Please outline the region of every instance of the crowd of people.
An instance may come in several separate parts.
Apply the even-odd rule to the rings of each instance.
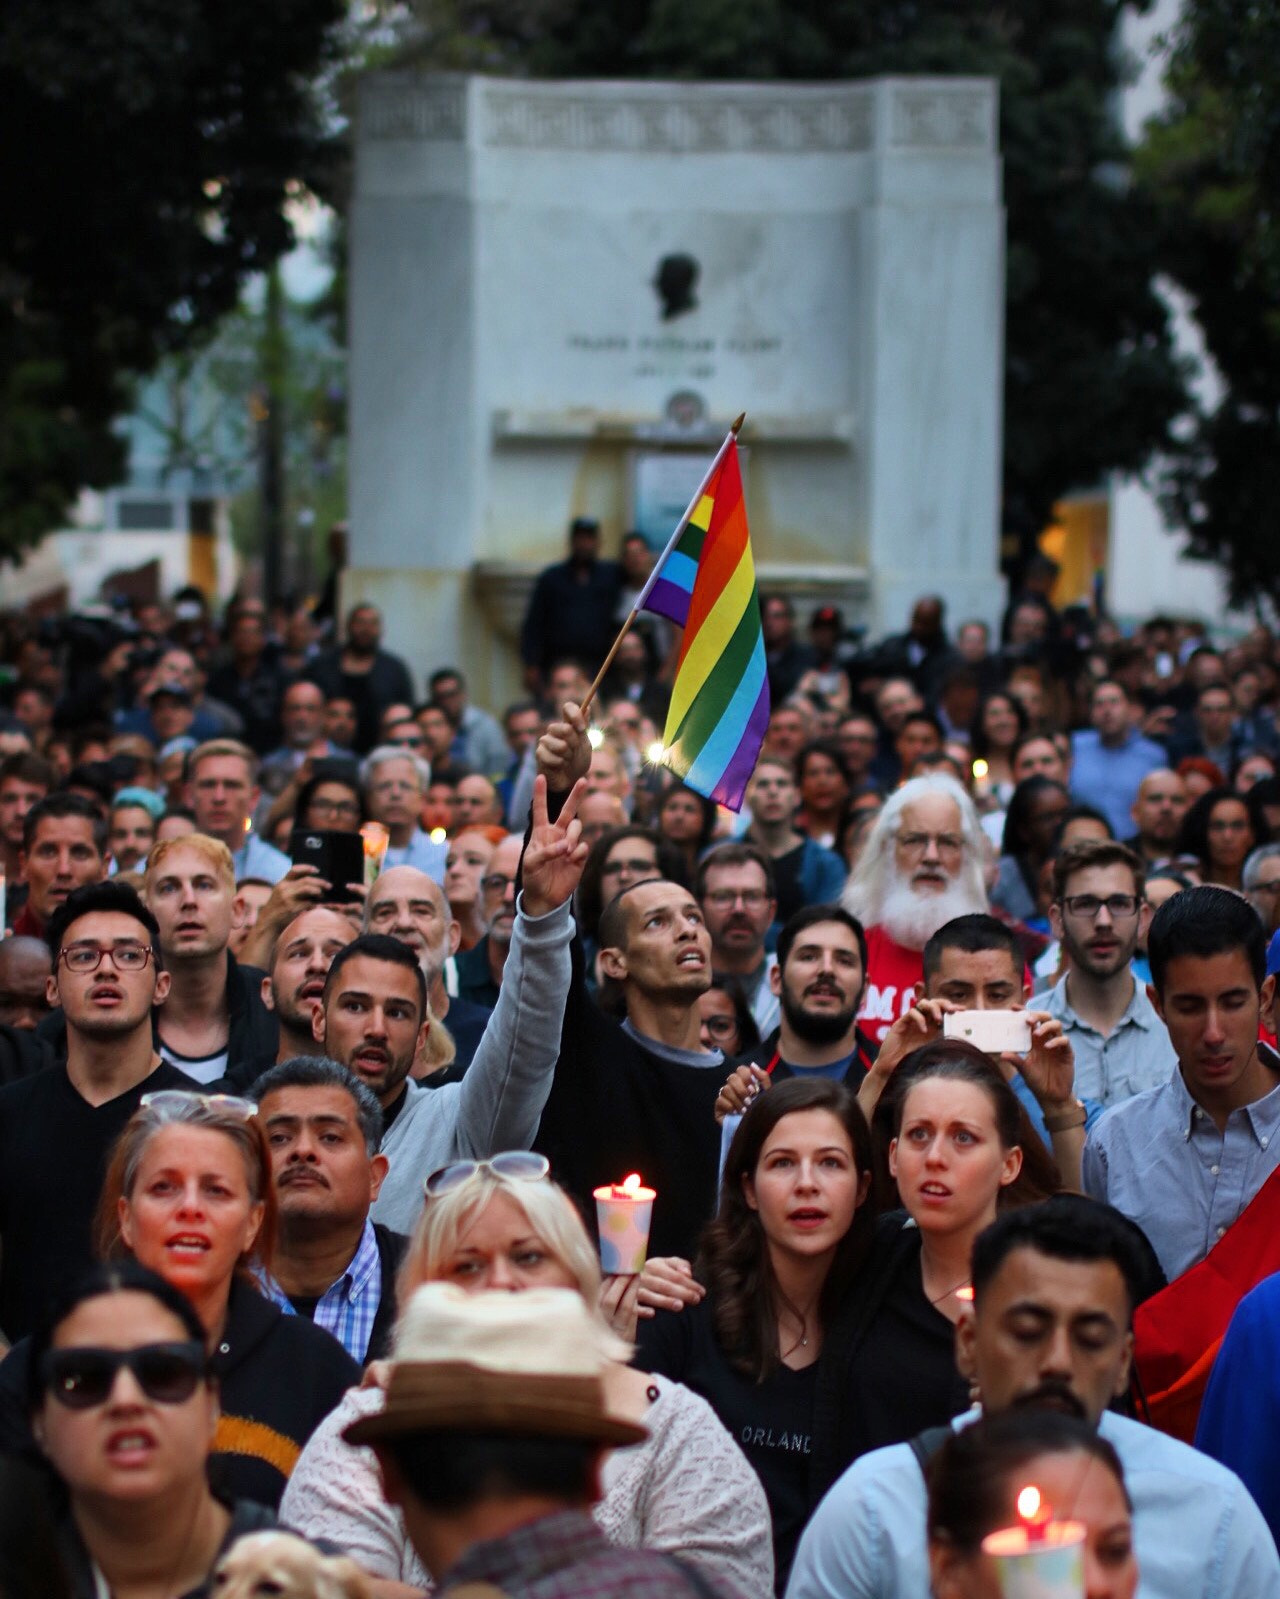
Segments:
[[[482,707],[455,666],[434,662],[422,696],[367,603],[334,625],[318,610],[235,597],[218,625],[199,592],[53,623],[0,620],[10,679],[0,722],[0,1333],[0,1592],[119,1599],[269,1592],[403,1599],[485,1583],[515,1599],[697,1595],[731,1599],[987,1599],[1004,1591],[987,1535],[1017,1523],[1019,1490],[1034,1483],[1056,1519],[1080,1524],[1088,1599],[1280,1599],[1280,1068],[1273,1004],[1280,944],[1280,642],[1262,625],[1224,646],[1197,623],[1155,616],[1131,632],[1050,599],[1052,573],[1034,564],[996,633],[923,595],[902,634],[868,641],[825,605],[800,624],[785,594],[761,597],[772,713],[740,816],[685,788],[657,760],[679,638],[660,617],[634,627],[593,699],[589,688],[654,559],[638,535],[606,561],[595,523],[574,522],[568,556],[535,584],[520,642],[527,699]],[[635,1172],[655,1194],[643,1270],[603,1274],[595,1198]]]

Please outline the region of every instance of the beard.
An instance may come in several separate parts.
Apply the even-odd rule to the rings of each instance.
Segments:
[[[895,942],[909,949],[921,949],[943,925],[960,916],[986,912],[988,908],[984,894],[976,894],[960,879],[952,879],[941,892],[917,892],[908,879],[895,879],[885,896],[879,921]]]
[[[853,1025],[861,995],[850,1004],[836,1012],[812,1013],[805,1008],[802,997],[793,996],[784,986],[781,998],[781,1007],[788,1025],[798,1038],[809,1044],[818,1046],[835,1043],[847,1034]]]

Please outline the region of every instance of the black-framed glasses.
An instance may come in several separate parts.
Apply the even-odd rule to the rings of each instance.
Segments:
[[[508,888],[514,885],[516,881],[515,877],[499,874],[490,874],[480,878],[480,887],[485,893],[500,894],[505,895]]]
[[[153,956],[152,948],[136,943],[126,942],[110,946],[79,944],[64,946],[58,957],[68,970],[80,974],[92,973],[98,969],[105,955],[118,972],[135,972],[144,969]]]
[[[734,890],[726,889],[708,890],[704,895],[704,903],[720,910],[728,910],[740,901],[747,910],[759,910],[768,902],[770,897],[765,889]]]
[[[715,1014],[702,1018],[701,1023],[714,1038],[728,1038],[736,1033],[738,1026],[737,1017],[723,1014]]]
[[[1135,916],[1141,903],[1138,896],[1133,894],[1115,894],[1102,898],[1096,895],[1085,894],[1064,897],[1062,904],[1071,915],[1087,920],[1096,920],[1104,906],[1112,920],[1119,921]]]
[[[656,860],[643,858],[633,858],[624,860],[611,860],[602,867],[601,876],[619,876],[626,872],[636,875],[646,873],[656,873],[658,869]]]
[[[187,1402],[208,1374],[208,1355],[203,1345],[195,1341],[148,1344],[134,1349],[119,1350],[88,1347],[50,1350],[43,1358],[41,1373],[44,1387],[61,1405],[74,1410],[90,1409],[108,1402],[121,1369],[128,1369],[146,1397],[156,1403],[174,1405]]]
[[[360,805],[354,800],[341,800],[313,798],[309,804],[308,809],[311,814],[324,818],[333,818],[341,816],[360,816]]]
[[[430,1174],[422,1184],[427,1197],[436,1197],[455,1190],[485,1172],[500,1177],[522,1181],[544,1181],[550,1176],[550,1163],[545,1156],[529,1151],[506,1151],[484,1160],[464,1160],[451,1163]]]

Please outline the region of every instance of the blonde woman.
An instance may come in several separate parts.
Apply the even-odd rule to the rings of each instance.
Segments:
[[[621,1545],[668,1550],[727,1580],[744,1596],[768,1596],[774,1588],[769,1513],[758,1479],[708,1405],[680,1384],[636,1371],[627,1365],[628,1347],[608,1334],[616,1358],[605,1379],[609,1408],[620,1417],[645,1423],[649,1440],[609,1455],[595,1517],[608,1537]],[[426,1201],[402,1267],[397,1291],[403,1304],[424,1281],[450,1281],[473,1293],[562,1286],[577,1290],[593,1308],[599,1305],[601,1278],[595,1251],[571,1200],[549,1180],[545,1158],[519,1151],[449,1165],[426,1180]],[[353,1390],[314,1434],[296,1467],[281,1512],[283,1522],[307,1535],[317,1534],[337,1544],[378,1580],[384,1597],[424,1591],[430,1580],[411,1548],[400,1513],[385,1503],[373,1452],[346,1444],[341,1435],[346,1425],[382,1407],[383,1395],[377,1386]]]

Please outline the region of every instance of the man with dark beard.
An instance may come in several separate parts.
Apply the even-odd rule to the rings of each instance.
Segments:
[[[841,902],[867,928],[866,991],[860,1017],[868,1034],[879,1044],[897,1018],[910,1009],[923,974],[923,947],[942,926],[959,916],[984,912],[988,909],[983,874],[983,835],[972,803],[956,779],[938,773],[909,780],[891,796],[874,825]]]
[[[803,908],[788,921],[778,939],[776,967],[770,971],[771,987],[781,1003],[781,1024],[761,1046],[740,1059],[762,1067],[776,1081],[795,1076],[832,1078],[844,1082],[856,1092],[876,1054],[876,1046],[855,1024],[865,984],[866,938],[859,921],[839,906],[815,905]]]

